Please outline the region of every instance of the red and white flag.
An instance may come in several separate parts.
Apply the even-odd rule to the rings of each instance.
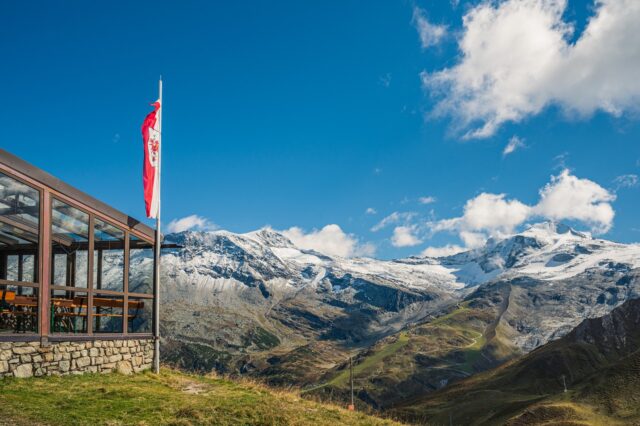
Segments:
[[[142,127],[144,150],[143,181],[146,212],[148,218],[157,218],[159,212],[160,190],[160,166],[161,132],[161,118],[162,114],[161,107],[161,99],[150,105],[154,106],[154,110],[145,117]]]

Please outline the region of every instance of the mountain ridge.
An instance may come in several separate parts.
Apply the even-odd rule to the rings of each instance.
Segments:
[[[385,400],[396,402],[389,390],[410,388],[411,392],[395,392],[397,397],[410,398],[496,366],[567,334],[584,319],[604,315],[625,301],[640,294],[640,245],[615,243],[593,237],[560,224],[549,222],[532,226],[520,233],[488,241],[484,247],[441,258],[420,257],[390,260],[336,257],[297,247],[287,236],[268,228],[241,235],[225,231],[203,232],[190,231],[166,236],[167,240],[183,247],[163,253],[163,298],[162,327],[165,360],[185,368],[248,375],[275,385],[298,385],[324,395],[339,395],[345,390],[341,378],[346,357],[355,353],[362,388],[361,399],[373,407],[385,410]],[[384,365],[408,365],[414,366],[399,376]],[[440,350],[429,350],[435,344]]]

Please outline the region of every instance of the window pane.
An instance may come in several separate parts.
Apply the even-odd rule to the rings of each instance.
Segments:
[[[0,172],[0,278],[13,281],[37,282],[37,265],[35,261],[38,251],[39,219],[40,211],[39,192],[32,188]]]
[[[54,198],[52,205],[52,281],[53,285],[87,288],[88,268],[89,215],[84,212]]]
[[[38,289],[27,287],[7,285],[0,285],[0,334],[30,334],[37,333],[38,313]]]
[[[95,245],[94,254],[94,287],[98,289],[124,292],[124,232],[121,230],[96,218],[94,232]]]
[[[134,236],[131,236],[130,243],[130,253],[129,292],[149,294],[153,294],[154,253],[152,244],[142,240]]]
[[[14,255],[8,255],[6,258],[7,265],[6,276],[7,280],[19,282],[34,282],[35,276],[35,262],[36,256],[31,254],[18,254]]]
[[[123,311],[124,301],[123,296],[103,295],[96,294],[93,298],[93,329],[94,333],[123,333]]]
[[[87,329],[88,297],[87,293],[61,290],[53,290],[51,294],[51,313],[52,317],[51,330],[54,333],[69,333],[78,334],[87,333]]]
[[[135,298],[129,296],[128,311],[128,333],[151,333],[152,329],[153,299]]]

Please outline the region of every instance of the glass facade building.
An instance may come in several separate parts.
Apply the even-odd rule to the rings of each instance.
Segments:
[[[155,236],[153,229],[76,189],[5,151],[0,150],[0,341],[29,342],[142,338],[152,338],[154,263],[153,248]]]

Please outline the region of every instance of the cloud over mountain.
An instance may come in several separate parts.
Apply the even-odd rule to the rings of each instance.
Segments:
[[[167,225],[167,229],[169,233],[177,233],[189,230],[193,230],[210,231],[218,229],[218,227],[216,224],[201,216],[195,214],[178,219],[174,219]]]
[[[594,233],[605,233],[612,227],[615,212],[611,204],[615,199],[615,195],[593,181],[571,175],[568,170],[564,170],[559,175],[551,177],[551,181],[539,191],[540,198],[536,205],[528,205],[516,199],[508,199],[506,194],[482,193],[466,202],[462,216],[453,218],[429,222],[427,226],[434,233],[445,231],[456,232],[467,247],[472,248],[482,245],[486,238],[493,236],[500,236],[513,233],[517,227],[534,218],[540,218],[556,220],[574,220],[579,221],[590,227]]]
[[[297,246],[304,249],[311,249],[328,255],[344,257],[365,256],[374,256],[376,247],[369,243],[361,243],[354,235],[345,233],[337,224],[329,224],[319,230],[315,229],[307,233],[302,229],[298,227],[293,227],[281,232]]]

